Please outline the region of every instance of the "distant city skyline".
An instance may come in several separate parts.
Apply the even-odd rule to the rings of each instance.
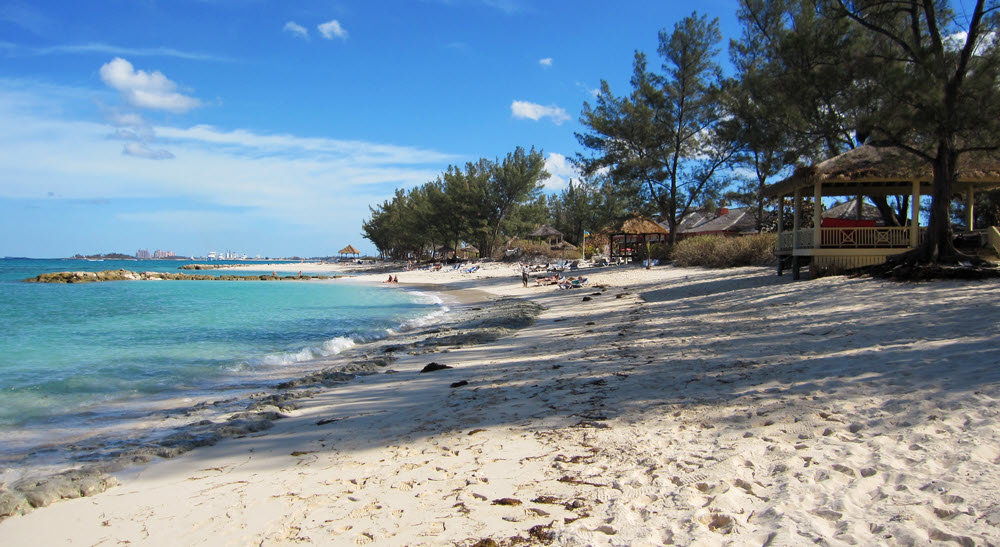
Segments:
[[[634,50],[642,50],[658,65],[657,34],[691,13],[691,6],[672,2],[569,0],[340,1],[176,2],[47,1],[11,0],[0,12],[0,211],[0,255],[54,257],[152,247],[199,255],[228,246],[267,256],[327,256],[349,244],[370,255],[375,249],[360,233],[370,206],[390,198],[396,188],[409,188],[435,179],[448,165],[503,156],[518,146],[542,148],[552,178],[545,182],[547,192],[560,191],[575,174],[568,160],[581,150],[574,137],[584,101],[592,101],[603,78],[616,94],[628,94]],[[725,39],[737,36],[736,0],[707,0],[696,8],[720,20],[724,39],[718,60],[726,65]]]

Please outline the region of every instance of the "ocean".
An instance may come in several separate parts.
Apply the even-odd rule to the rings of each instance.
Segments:
[[[402,290],[397,287],[340,280],[279,281],[125,281],[79,284],[28,284],[21,280],[48,272],[118,270],[178,272],[184,261],[114,261],[0,259],[0,270],[0,467],[24,466],[41,454],[60,452],[55,447],[94,435],[97,430],[113,437],[117,428],[125,431],[157,409],[236,396],[271,386],[279,379],[308,373],[313,359],[337,355],[346,349],[428,321],[448,311],[441,300],[432,294]],[[259,273],[212,270],[187,273],[236,274],[271,273],[262,269]]]

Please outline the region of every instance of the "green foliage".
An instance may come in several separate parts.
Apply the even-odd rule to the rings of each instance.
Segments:
[[[673,247],[672,258],[674,265],[686,267],[727,268],[749,266],[765,266],[773,264],[775,260],[773,252],[776,242],[776,234],[759,234],[750,236],[730,237],[708,235],[685,238]]]
[[[717,21],[694,13],[676,24],[672,32],[660,31],[658,52],[663,60],[663,73],[649,72],[645,54],[637,52],[634,59],[631,96],[617,98],[603,80],[594,106],[584,103],[581,121],[588,132],[575,134],[580,144],[592,151],[593,157],[578,155],[576,163],[588,176],[608,170],[612,179],[640,191],[643,198],[661,214],[675,237],[676,227],[702,194],[710,194],[725,183],[716,176],[734,152],[733,141],[721,138],[718,130],[727,116],[720,104],[721,71],[714,60],[721,37]]]
[[[537,217],[545,205],[544,199],[540,199],[538,183],[550,175],[544,171],[544,159],[541,152],[532,148],[530,153],[519,147],[500,161],[481,160],[467,163],[464,168],[450,166],[438,179],[406,192],[397,188],[392,200],[371,208],[371,218],[362,223],[363,236],[374,244],[383,258],[421,258],[430,249],[442,244],[457,250],[463,241],[475,244],[483,257],[494,256],[498,243],[514,229],[523,226],[529,218]],[[528,203],[532,204],[523,214],[518,210]]]
[[[902,147],[933,166],[934,190],[927,233],[919,248],[905,257],[908,261],[953,263],[963,259],[955,251],[950,223],[952,191],[961,155],[1000,148],[1000,40],[995,39],[1000,27],[1000,12],[996,1],[974,0],[956,13],[951,2],[916,0],[742,0],[740,16],[760,39],[761,70],[773,77],[776,91],[770,99],[785,105],[783,119],[791,130],[808,137],[831,155],[838,153],[841,144],[863,143]],[[876,202],[884,216],[893,217],[888,203]]]
[[[624,221],[633,212],[642,207],[636,200],[637,193],[629,191],[621,185],[614,184],[608,176],[597,175],[591,178],[574,181],[570,180],[569,187],[551,198],[549,210],[551,225],[564,234],[564,239],[575,245],[582,244],[584,230],[594,233]]]

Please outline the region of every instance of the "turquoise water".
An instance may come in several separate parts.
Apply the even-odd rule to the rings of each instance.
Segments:
[[[389,331],[441,311],[439,299],[387,286],[374,286],[340,280],[324,281],[239,282],[211,281],[134,281],[76,284],[27,284],[20,280],[47,272],[120,269],[176,272],[182,261],[109,261],[1,259],[0,266],[0,441],[24,428],[35,430],[84,418],[91,420],[111,419],[111,408],[120,403],[203,395],[225,390],[263,385],[286,369],[308,360],[336,354],[357,343],[385,336]],[[197,273],[235,273],[215,270]]]

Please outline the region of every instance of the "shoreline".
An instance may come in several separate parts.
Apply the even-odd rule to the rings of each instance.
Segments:
[[[107,430],[39,445],[27,452],[5,455],[5,467],[0,467],[0,520],[63,500],[94,495],[117,485],[119,477],[139,473],[138,468],[180,456],[196,448],[213,445],[225,439],[265,431],[297,406],[296,401],[312,396],[317,389],[347,383],[361,375],[390,372],[391,357],[386,360],[382,348],[394,345],[432,343],[438,333],[459,327],[476,316],[469,308],[491,301],[490,294],[481,291],[428,284],[392,288],[433,296],[444,310],[409,321],[409,328],[391,331],[384,337],[358,342],[338,353],[288,365],[254,381],[253,387],[239,383],[221,385],[202,393],[177,395],[160,399],[154,404],[143,403],[138,408],[133,401],[117,401],[108,409],[116,414],[130,416]],[[355,278],[351,281],[376,287],[372,280]],[[328,282],[337,278],[316,278]]]
[[[480,541],[626,545],[825,542],[839,544],[997,543],[1000,539],[1000,498],[996,471],[1000,455],[1000,334],[983,326],[1000,323],[996,281],[907,284],[837,277],[794,283],[763,268],[724,270],[618,267],[580,272],[591,280],[585,289],[523,288],[512,267],[498,264],[472,275],[400,271],[401,284],[426,282],[483,289],[494,296],[515,296],[544,308],[532,326],[477,345],[447,346],[400,354],[390,367],[397,373],[371,375],[318,392],[263,434],[252,433],[139,469],[116,489],[84,500],[70,500],[0,523],[0,533],[11,545],[118,542],[175,543],[299,543],[405,545],[473,545]],[[422,374],[431,362],[453,368]]]

